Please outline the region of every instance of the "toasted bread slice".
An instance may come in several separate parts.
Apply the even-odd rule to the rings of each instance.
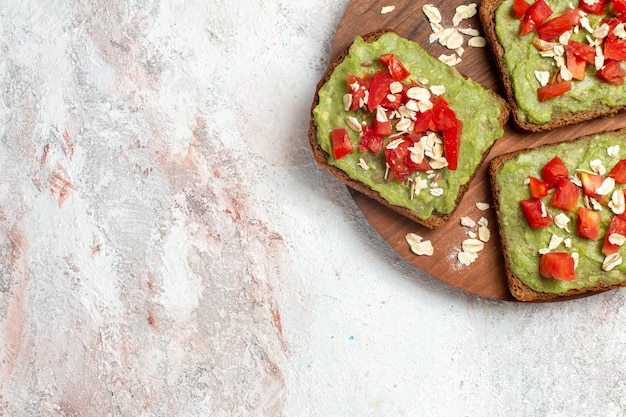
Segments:
[[[556,62],[553,58],[540,56],[539,50],[532,45],[532,40],[539,38],[536,32],[522,36],[518,35],[521,20],[514,15],[512,8],[513,0],[483,0],[480,5],[479,12],[485,35],[492,53],[506,98],[511,106],[513,124],[522,131],[537,132],[546,131],[616,113],[626,109],[626,85],[613,85],[600,80],[593,65],[587,65],[585,81],[571,80],[572,90],[558,97],[541,102],[537,96],[537,88],[541,85],[534,72],[536,70],[547,72],[553,77],[557,75]],[[546,0],[553,9],[555,16],[569,6],[571,0]],[[578,33],[571,36],[585,43],[589,42],[585,37],[590,35],[583,28]]]
[[[496,139],[502,136],[509,112],[507,104],[502,98],[464,77],[455,69],[447,66],[428,54],[417,44],[402,38],[390,30],[379,30],[356,38],[353,44],[331,62],[327,70],[317,86],[311,109],[311,122],[308,136],[315,160],[337,178],[353,189],[366,195],[398,213],[429,228],[441,227],[451,217],[466,191],[478,167],[483,161]],[[341,101],[347,90],[345,81],[334,83],[346,90],[329,93],[326,89],[331,82],[334,73],[343,78],[358,59],[358,68],[363,61],[369,63],[358,70],[364,70],[383,53],[396,53],[402,61],[411,52],[419,53],[420,59],[408,59],[407,65],[413,79],[423,79],[420,66],[428,67],[432,77],[430,85],[439,85],[442,80],[452,80],[454,85],[446,86],[456,95],[449,98],[450,107],[457,112],[463,124],[459,162],[459,169],[454,171],[444,168],[440,174],[442,187],[452,183],[444,198],[428,196],[423,203],[413,198],[411,188],[407,184],[410,179],[401,184],[394,180],[389,181],[382,177],[385,171],[384,150],[382,156],[374,156],[368,151],[361,153],[358,148],[360,137],[346,126],[345,119],[348,114],[341,105],[337,108],[335,101]],[[330,139],[330,129],[336,127],[346,127],[354,147],[353,166],[346,167],[343,160],[336,160],[332,154]],[[464,95],[468,97],[478,97],[486,106],[478,105],[470,112],[460,101]],[[359,156],[363,156],[374,169],[361,172],[356,167]],[[452,198],[447,207],[440,211],[437,200]],[[483,141],[473,146],[472,134],[481,135]],[[337,120],[336,125],[329,126],[324,120],[331,118]],[[402,195],[399,202],[388,196],[393,187],[391,194]],[[320,103],[320,95],[324,96],[324,101]],[[392,139],[386,138],[385,146]],[[420,192],[427,194],[427,189]]]
[[[520,207],[520,200],[531,198],[525,179],[531,176],[541,179],[543,166],[556,155],[567,164],[571,178],[580,169],[591,171],[591,166],[598,166],[596,161],[601,161],[606,170],[604,177],[619,160],[626,159],[626,149],[619,150],[619,155],[610,156],[608,150],[611,146],[622,145],[626,139],[626,129],[582,137],[576,139],[508,153],[496,156],[490,162],[489,171],[494,203],[498,221],[509,289],[514,297],[521,301],[546,301],[603,291],[626,286],[626,265],[620,264],[609,271],[602,270],[606,257],[601,251],[609,223],[615,215],[607,205],[602,205],[601,211],[600,236],[596,242],[577,235],[577,211],[564,211],[551,206],[550,201],[554,191],[542,198],[547,212],[553,218],[562,213],[571,221],[563,228],[555,223],[547,227],[534,229],[529,226]],[[571,240],[571,247],[564,243],[550,250],[556,252],[577,253],[580,259],[575,271],[578,278],[572,281],[564,281],[543,277],[539,272],[540,251],[548,247],[553,236]],[[581,189],[579,199],[579,206],[583,207],[586,203]],[[617,184],[615,190],[623,190],[625,185]]]

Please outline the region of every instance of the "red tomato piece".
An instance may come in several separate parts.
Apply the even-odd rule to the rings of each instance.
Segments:
[[[429,171],[431,168],[426,158],[424,158],[420,161],[416,161],[412,158],[410,152],[405,159],[405,164],[411,169],[415,171]],[[406,135],[405,139],[411,143],[409,147],[414,145],[415,143],[420,141],[421,135],[416,134]]]
[[[626,60],[626,39],[622,39],[614,36],[610,36],[605,39],[603,48],[603,52],[606,59],[611,59],[615,60],[620,61]]]
[[[343,128],[332,129],[331,134],[334,158],[338,160],[350,153],[354,150],[348,134],[347,130]]]
[[[389,73],[394,80],[399,81],[403,80],[410,75],[410,73],[396,56],[395,54],[391,53],[380,56],[377,60],[388,68]]]
[[[553,12],[549,5],[543,0],[538,0],[529,7],[524,15],[522,19],[520,30],[520,35],[525,35],[531,32],[541,24],[549,17],[551,16]]]
[[[580,19],[579,9],[575,8],[574,9],[568,8],[560,15],[543,23],[536,29],[540,38],[546,41],[552,41],[565,32],[570,30],[579,23]]]
[[[580,0],[578,5],[580,9],[587,13],[592,14],[599,14],[597,15],[603,14],[605,5],[606,4],[606,0],[595,0],[595,3],[591,4],[589,4],[584,0]]]
[[[575,262],[572,256],[564,252],[549,252],[541,256],[539,267],[539,271],[542,276],[559,280],[571,281],[577,278],[575,271]]]
[[[544,101],[557,97],[571,90],[571,81],[562,81],[551,84],[547,84],[546,86],[539,87],[537,90],[539,100],[543,102]]]
[[[566,64],[568,69],[572,75],[572,78],[578,80],[583,80],[585,76],[586,69],[587,63],[584,59],[580,58],[572,53],[572,52],[566,49]]]
[[[387,136],[391,135],[392,131],[392,127],[391,122],[387,114],[382,106],[380,106],[376,109],[373,124],[375,134],[381,136]]]
[[[565,48],[567,52],[570,52],[574,55],[582,59],[590,64],[595,64],[595,58],[596,52],[595,48],[590,45],[570,39],[568,43]]]
[[[346,77],[348,92],[351,96],[351,104],[348,110],[356,110],[360,108],[364,103],[365,94],[369,86],[369,79],[365,78],[358,77],[351,73],[348,73]]]
[[[600,213],[596,211],[587,209],[585,208],[579,207],[577,211],[577,231],[579,236],[592,240],[597,240],[599,236]]]
[[[385,98],[381,103],[381,106],[385,108],[385,109],[396,110],[400,108],[403,103],[402,101],[403,99],[403,94],[401,93],[398,93],[394,94],[388,94]]]
[[[553,188],[563,179],[567,179],[569,175],[569,171],[567,167],[563,161],[557,156],[556,156],[547,163],[542,169],[542,174],[543,180],[549,190]]]
[[[424,133],[430,130],[436,130],[436,129],[432,121],[432,110],[428,110],[424,112],[417,112],[416,117],[414,128],[414,133]]]
[[[579,174],[583,188],[583,195],[593,198],[602,204],[608,204],[610,197],[605,195],[604,196],[596,193],[596,190],[601,186],[604,181],[604,177],[600,175],[591,173],[582,170]]]
[[[369,90],[368,103],[368,109],[371,113],[379,106],[390,92],[390,84],[394,81],[389,74],[385,73],[381,71],[377,71],[372,80],[370,86]]]
[[[515,0],[513,5],[513,9],[515,13],[518,18],[522,18],[530,6],[530,2],[529,4],[526,0]]]
[[[533,198],[542,198],[547,196],[548,192],[547,188],[545,183],[536,177],[530,176],[529,179],[529,185],[530,193]]]
[[[444,152],[448,164],[447,168],[455,171],[458,167],[458,163],[460,147],[460,139],[462,127],[461,121],[457,119],[456,114],[448,105],[448,104],[442,96],[438,96],[433,105],[432,111],[433,117],[433,121],[437,129],[442,132],[444,143]]]
[[[611,84],[620,85],[624,84],[624,77],[626,76],[626,72],[619,62],[620,61],[612,60],[606,60],[603,67],[598,71],[598,77],[602,79]],[[605,43],[609,40],[607,39]]]
[[[366,124],[363,128],[362,136],[361,140],[359,144],[359,150],[362,152],[369,150],[377,154],[382,150],[384,143],[384,137],[376,134],[374,128]]]
[[[612,0],[613,6],[613,12],[617,14],[620,14],[626,11],[626,0]]]
[[[608,255],[618,252],[621,246],[610,243],[609,237],[613,234],[619,234],[626,237],[626,220],[618,216],[614,216],[611,220],[603,242],[602,251],[603,254]]]
[[[622,159],[612,168],[608,175],[613,178],[615,179],[615,181],[621,184],[626,184],[626,159]]]
[[[542,201],[538,199],[529,199],[520,201],[521,208],[526,218],[528,225],[533,228],[540,228],[549,226],[553,224],[553,220],[547,211]]]
[[[576,209],[578,205],[578,196],[579,198],[578,188],[572,182],[567,179],[561,179],[558,184],[556,189],[550,201],[550,205],[554,207],[559,208],[566,211],[572,211]]]
[[[403,140],[399,145],[394,148],[385,148],[385,153],[386,161],[389,166],[389,175],[388,180],[392,180],[395,178],[399,183],[403,182],[414,172],[406,162],[406,158],[410,158],[410,153],[409,148],[411,145],[410,141]]]

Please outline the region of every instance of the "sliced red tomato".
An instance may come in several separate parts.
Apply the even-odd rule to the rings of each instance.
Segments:
[[[389,166],[389,173],[388,180],[393,180],[394,178],[399,182],[403,182],[414,172],[406,162],[406,159],[410,157],[409,147],[411,146],[411,142],[403,140],[399,145],[393,148],[385,148],[385,153],[386,161]]]
[[[379,70],[377,71],[372,80],[370,85],[368,99],[368,109],[371,113],[379,106],[390,92],[390,84],[394,81],[388,73],[383,72]]]
[[[533,228],[540,228],[549,226],[553,224],[553,220],[547,211],[543,202],[539,199],[531,198],[533,199],[529,199],[520,201],[521,208],[526,218],[528,225]]]
[[[420,161],[415,161],[410,153],[405,159],[406,165],[411,169],[415,171],[429,171],[431,168],[426,158],[424,158]],[[415,144],[415,143],[420,141],[422,135],[416,134],[411,134],[406,136],[405,135],[405,140],[409,142],[410,144],[409,148]]]
[[[613,12],[617,14],[620,14],[626,11],[626,0],[612,0],[613,6]]]
[[[392,126],[389,117],[382,106],[376,108],[373,124],[375,134],[381,136],[387,136],[391,135],[392,131]]]
[[[619,234],[626,237],[626,220],[618,216],[614,216],[611,220],[607,232],[606,232],[602,248],[602,254],[609,255],[618,252],[621,246],[610,242],[609,237],[613,234]]]
[[[343,128],[332,129],[331,134],[334,158],[338,160],[345,156],[353,151],[353,147],[348,134],[347,130]]]
[[[390,92],[381,103],[381,106],[385,108],[385,109],[396,110],[400,108],[403,103],[403,94],[401,93],[391,94]]]
[[[587,63],[584,59],[580,58],[572,53],[568,50],[566,50],[566,62],[567,68],[570,72],[572,74],[572,78],[578,80],[583,80],[585,76],[586,69]]]
[[[624,84],[624,77],[626,76],[626,72],[619,61],[614,60],[606,60],[603,67],[598,71],[598,77],[602,79],[611,84],[620,85]]]
[[[596,53],[595,48],[590,45],[570,39],[568,43],[565,47],[566,51],[571,53],[585,61],[590,64],[595,64],[595,57]]]
[[[603,53],[606,59],[611,59],[615,60],[620,61],[626,60],[626,39],[622,39],[614,36],[608,36],[604,41],[603,49]]]
[[[377,154],[382,150],[384,143],[384,137],[376,134],[373,126],[365,125],[361,136],[361,140],[359,144],[359,150],[362,152],[369,150]]]
[[[575,262],[572,256],[564,252],[549,252],[541,256],[539,267],[539,271],[542,276],[559,280],[571,281],[577,278],[575,271]]]
[[[602,204],[607,204],[610,197],[597,194],[596,191],[602,184],[604,181],[604,177],[600,175],[584,171],[580,171],[579,175],[582,185],[584,195],[595,199]]]
[[[592,240],[597,240],[599,236],[600,213],[596,211],[587,209],[580,206],[577,211],[577,232],[579,236]]]
[[[569,175],[569,171],[567,167],[563,161],[557,156],[556,156],[545,165],[542,169],[542,174],[543,180],[547,188],[551,189],[557,186],[561,179],[567,179]]]
[[[513,5],[513,9],[515,13],[518,18],[522,18],[530,6],[530,2],[529,4],[526,0],[515,0]]]
[[[520,30],[520,35],[525,35],[531,32],[545,21],[549,17],[551,16],[553,12],[549,5],[543,0],[537,0],[536,2],[529,6],[524,15],[522,19]]]
[[[424,133],[430,130],[437,130],[432,121],[432,110],[426,110],[428,111],[416,113],[416,119],[414,125],[414,133]]]
[[[381,64],[386,66],[392,78],[397,81],[401,81],[410,75],[410,73],[396,56],[394,53],[388,53],[390,54],[385,54],[379,57],[378,60]]]
[[[533,198],[542,198],[548,195],[548,191],[545,183],[536,177],[530,176],[529,179],[529,185],[530,193]]]
[[[567,179],[561,179],[558,184],[554,193],[550,201],[550,205],[554,207],[559,208],[566,211],[572,211],[576,209],[578,205],[578,196],[579,198],[578,188],[572,182]]]
[[[575,8],[574,9],[568,8],[562,14],[547,21],[537,27],[537,32],[540,38],[546,41],[552,41],[565,32],[570,30],[579,23],[580,19],[579,9]]]
[[[547,84],[546,86],[539,87],[537,90],[539,100],[543,102],[544,101],[557,97],[571,90],[571,81],[562,81],[551,84]]]
[[[460,149],[460,138],[462,127],[461,121],[457,119],[456,114],[448,105],[448,104],[442,96],[438,96],[433,105],[432,111],[433,117],[433,121],[437,129],[442,132],[444,143],[444,152],[448,164],[447,168],[451,170],[456,170],[458,166],[459,153]]]
[[[357,110],[364,104],[364,100],[366,92],[369,87],[370,80],[365,78],[358,77],[351,73],[348,73],[346,77],[348,92],[351,96],[351,102],[349,110]]]
[[[621,184],[626,184],[626,159],[622,159],[612,168],[608,175],[613,178],[615,179],[615,181]]]
[[[597,15],[603,14],[605,5],[607,0],[591,0],[587,3],[588,0],[580,0],[578,5],[581,10],[587,13],[592,14],[599,14]]]

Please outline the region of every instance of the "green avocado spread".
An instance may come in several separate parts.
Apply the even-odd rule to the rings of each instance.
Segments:
[[[588,136],[577,140],[538,148],[520,153],[516,158],[506,161],[501,167],[496,176],[496,184],[499,191],[499,219],[508,254],[510,269],[518,278],[535,291],[546,293],[563,293],[569,290],[589,288],[596,285],[607,286],[616,285],[626,280],[626,263],[621,263],[608,272],[603,270],[602,266],[605,256],[601,251],[605,235],[613,214],[609,207],[603,205],[601,209],[600,232],[598,241],[578,237],[576,230],[576,211],[565,211],[554,208],[549,204],[551,193],[544,199],[546,210],[553,218],[562,212],[570,219],[566,229],[560,228],[556,223],[544,228],[530,228],[520,207],[520,201],[531,197],[525,181],[530,175],[541,179],[541,168],[556,155],[565,163],[571,176],[578,170],[592,171],[592,166],[598,166],[598,160],[608,173],[618,161],[626,158],[626,148],[623,144],[626,139],[626,132],[622,131]],[[547,248],[554,235],[564,239],[571,239],[571,246],[560,244],[555,252],[577,253],[579,257],[578,265],[575,270],[577,277],[573,282],[542,277],[539,273],[540,249]],[[617,149],[615,145],[621,146],[616,154],[608,152],[609,148]],[[578,207],[584,207],[582,192],[580,194]],[[624,189],[623,185],[617,184],[616,189]],[[626,255],[623,246],[619,252]]]
[[[447,214],[453,211],[460,188],[469,181],[482,160],[483,155],[503,133],[501,122],[503,106],[496,96],[474,81],[464,78],[455,68],[447,66],[429,54],[416,43],[400,37],[394,33],[386,33],[373,42],[366,42],[360,37],[355,38],[345,59],[337,65],[329,79],[318,91],[319,102],[312,112],[317,129],[317,141],[328,156],[328,163],[344,171],[349,177],[366,185],[392,204],[407,208],[419,218],[428,219],[433,213]],[[347,116],[355,116],[360,120],[366,117],[362,110],[344,111],[343,97],[347,92],[346,77],[349,72],[358,76],[367,72],[373,74],[382,67],[376,60],[380,55],[394,53],[411,74],[409,78],[429,86],[445,86],[443,96],[462,124],[458,165],[456,170],[438,169],[437,187],[444,190],[442,195],[435,196],[426,189],[413,193],[408,179],[401,183],[396,180],[387,180],[385,176],[387,170],[384,153],[376,154],[370,151],[359,152],[360,135],[348,127]],[[337,160],[332,155],[331,130],[344,127],[348,132],[355,151]],[[427,172],[414,173],[426,179]],[[385,146],[393,139],[386,138]]]
[[[571,91],[540,103],[537,93],[540,83],[535,75],[535,71],[547,71],[554,75],[558,69],[555,58],[542,56],[533,44],[533,40],[538,38],[537,30],[523,36],[519,35],[521,20],[513,12],[514,0],[504,0],[498,8],[495,16],[497,37],[504,50],[503,60],[509,76],[518,108],[517,115],[521,121],[536,124],[546,123],[554,117],[565,114],[584,112],[596,109],[601,110],[626,105],[626,83],[622,85],[610,84],[601,80],[594,65],[588,65],[584,80],[571,80]],[[572,0],[546,0],[553,11],[553,16],[558,16],[571,5]],[[572,32],[571,39],[588,44],[589,32],[581,28]],[[587,14],[591,29],[597,28],[603,16]]]

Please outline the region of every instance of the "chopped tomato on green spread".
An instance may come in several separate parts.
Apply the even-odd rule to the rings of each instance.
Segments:
[[[616,253],[626,241],[626,204],[624,200],[624,188],[619,181],[626,181],[626,159],[619,160],[611,167],[605,167],[597,161],[590,167],[596,171],[592,172],[585,167],[576,167],[572,172],[559,157],[555,156],[540,168],[542,179],[529,174],[525,179],[531,198],[519,200],[520,208],[530,229],[541,229],[553,226],[569,231],[567,224],[570,220],[575,220],[575,234],[581,238],[596,241],[603,238],[602,253],[607,256]],[[561,280],[575,280],[575,260],[572,255],[565,252],[553,252],[564,238],[553,235],[557,243],[550,242],[548,248],[540,250],[541,258],[539,269],[542,276]],[[608,211],[612,213],[611,220],[607,229],[606,220],[602,220],[601,211]]]
[[[353,116],[350,127],[359,132],[360,140],[358,148],[360,152],[371,152],[384,155],[388,170],[386,179],[403,182],[417,171],[427,171],[445,168],[456,171],[458,164],[462,124],[441,94],[436,94],[415,80],[409,78],[411,74],[394,53],[388,53],[378,57],[377,61],[383,66],[371,76],[366,72],[362,75],[348,73],[346,78],[347,92],[344,98],[345,111],[361,111],[362,121]],[[331,132],[334,157],[339,159],[353,151],[346,129],[336,129]]]
[[[575,260],[570,254],[563,252],[551,252],[542,255],[539,266],[539,270],[540,274],[547,278],[552,278],[560,280],[570,281],[577,278],[575,271]]]
[[[523,0],[515,0],[512,6],[513,12],[521,20],[519,36],[534,36],[539,38],[532,41],[541,56],[548,60],[555,60],[548,78],[536,76],[541,85],[537,89],[538,100],[542,102],[561,96],[572,90],[572,82],[583,81],[589,74],[608,84],[622,85],[626,76],[625,64],[626,58],[626,31],[624,27],[626,20],[626,0],[579,0],[577,6],[572,3],[562,12],[554,13],[546,0],[538,0],[531,4]],[[589,19],[587,15],[601,15],[601,19]]]

